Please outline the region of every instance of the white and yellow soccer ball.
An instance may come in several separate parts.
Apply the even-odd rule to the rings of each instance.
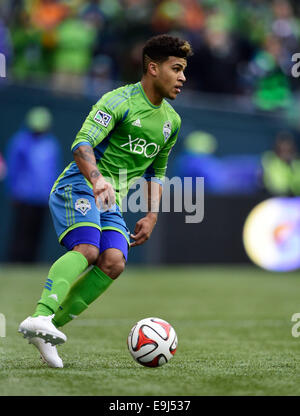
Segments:
[[[173,327],[167,321],[155,317],[151,317],[140,320],[136,323],[131,330],[128,336],[127,343],[129,351],[135,361],[144,366],[151,367],[158,367],[167,363],[175,354],[178,342],[176,333]]]

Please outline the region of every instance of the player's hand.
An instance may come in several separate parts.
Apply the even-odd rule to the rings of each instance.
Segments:
[[[134,234],[131,234],[130,237],[134,240],[136,240],[134,242],[130,244],[130,247],[134,247],[142,244],[146,242],[149,238],[152,232],[157,220],[157,216],[156,214],[150,215],[150,214],[145,217],[141,219],[137,222],[134,230]]]
[[[113,188],[111,184],[104,179],[103,176],[99,176],[99,178],[94,182],[93,187],[93,191],[96,203],[96,205],[99,209],[106,210],[110,208],[114,205],[116,201],[115,197],[115,193]]]

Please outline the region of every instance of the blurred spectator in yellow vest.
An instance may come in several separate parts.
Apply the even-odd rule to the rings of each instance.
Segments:
[[[265,152],[262,156],[263,182],[264,187],[267,192],[272,195],[285,195],[289,196],[300,195],[300,160],[295,141],[292,135],[288,132],[280,132],[277,137],[275,143],[274,150]]]

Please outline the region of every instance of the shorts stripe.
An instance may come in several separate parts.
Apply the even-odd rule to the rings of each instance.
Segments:
[[[65,208],[66,218],[67,226],[70,226],[68,212],[67,202],[68,203],[67,197],[65,191],[63,194],[63,198],[65,202]]]
[[[67,225],[70,226],[74,224],[75,222],[75,218],[72,200],[72,185],[68,185],[70,186],[65,187],[65,191],[63,195],[63,197],[65,201],[66,217]]]
[[[72,220],[71,225],[75,223],[75,217],[73,205],[72,192],[72,185],[71,185],[69,193],[70,199],[70,207],[72,218]]]

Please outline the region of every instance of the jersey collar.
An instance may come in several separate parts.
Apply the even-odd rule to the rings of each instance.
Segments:
[[[138,82],[137,84],[139,87],[146,102],[153,108],[158,109],[160,108],[162,104],[161,104],[158,106],[153,105],[148,98],[142,86],[141,82]]]

